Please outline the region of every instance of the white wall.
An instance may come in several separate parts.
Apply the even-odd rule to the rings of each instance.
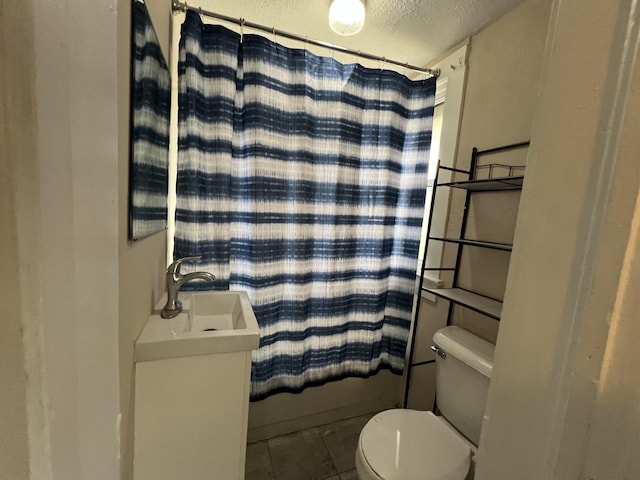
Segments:
[[[587,478],[615,480],[640,477],[640,445],[637,440],[640,434],[640,385],[637,368],[640,363],[638,340],[640,336],[640,323],[637,316],[640,311],[640,298],[637,294],[637,289],[640,284],[640,194],[634,197],[640,183],[640,169],[638,165],[640,150],[637,133],[640,122],[640,65],[636,55],[635,70],[631,79],[631,91],[626,103],[617,159],[619,175],[615,177],[609,202],[612,208],[618,211],[618,215],[609,217],[606,228],[614,235],[621,234],[619,245],[625,244],[629,219],[629,238],[623,255],[618,283],[612,283],[612,288],[617,290],[609,318],[611,327],[607,337],[593,413],[589,422],[591,426],[587,440],[584,473]],[[606,271],[610,276],[604,277],[604,281],[618,277],[617,272]],[[606,257],[600,266],[605,269],[610,265]],[[625,227],[616,232],[621,224]]]
[[[39,270],[39,299],[41,307],[44,376],[51,443],[51,467],[54,478],[79,479],[112,479],[119,474],[118,455],[118,289],[118,186],[116,91],[116,6],[114,2],[91,2],[60,0],[56,2],[37,2],[35,10],[35,44],[38,169],[34,192],[38,199],[38,250],[32,253]]]
[[[6,307],[14,314],[2,340],[2,411],[11,414],[2,424],[0,478],[112,479],[130,476],[132,444],[132,346],[156,298],[161,294],[166,242],[162,233],[133,245],[127,242],[129,67],[130,1],[90,2],[59,0],[52,2],[2,3],[2,176],[3,262],[14,274],[3,277],[2,291],[10,297]],[[168,30],[169,2],[156,2],[166,14],[161,27]],[[168,32],[158,34],[168,46]],[[4,438],[12,439],[8,449]]]
[[[13,398],[23,403],[14,406],[18,456],[12,471],[23,475],[1,474],[2,478],[115,479],[119,474],[118,447],[118,258],[116,70],[116,28],[115,5],[111,2],[56,1],[52,2],[21,2],[13,6],[2,5],[2,29],[7,50],[3,49],[2,70],[8,81],[8,91],[3,90],[3,142],[11,156],[6,179],[10,213],[3,209],[4,241],[8,238],[10,260],[5,264],[13,269],[5,273],[13,284],[6,292],[14,298],[9,303],[16,315],[6,338],[12,345],[12,375],[9,385],[15,388]],[[28,457],[24,457],[24,412],[25,406]],[[14,443],[1,448],[13,452]]]
[[[129,141],[130,33],[131,0],[118,0],[117,29],[117,73],[118,91],[117,95],[118,121],[118,223],[119,273],[118,277],[119,299],[119,356],[121,431],[122,478],[126,480],[133,477],[134,393],[134,368],[133,347],[151,312],[165,288],[164,281],[166,242],[166,232],[160,232],[135,242],[128,242]],[[168,62],[170,26],[170,2],[166,0],[146,0],[146,4],[164,54]]]
[[[521,479],[576,479],[611,480],[640,478],[637,440],[640,436],[637,332],[637,285],[631,286],[638,273],[638,189],[640,181],[638,122],[640,80],[636,64],[640,14],[635,1],[556,0],[553,5],[543,73],[544,80],[534,121],[532,141],[503,316],[497,346],[477,475],[478,480]]]
[[[529,0],[513,10],[471,38],[466,92],[456,160],[456,168],[469,169],[472,149],[476,146],[480,150],[530,140],[549,16],[551,0]],[[505,243],[512,243],[521,192],[473,194],[467,226],[467,237]],[[503,299],[510,257],[510,253],[476,248],[464,248],[458,280],[460,286],[499,300]],[[495,343],[500,322],[459,307],[455,316],[455,323]],[[456,237],[460,229],[464,192],[455,191],[449,218],[450,235]],[[480,157],[483,163],[498,162],[523,165],[527,163],[527,148],[512,152],[512,156],[498,155]],[[456,260],[452,255],[456,250],[455,246],[448,244],[444,261],[452,265]]]
[[[0,109],[0,234],[0,255],[4,273],[0,278],[0,289],[3,307],[2,333],[0,337],[0,382],[1,386],[0,403],[0,478],[15,479],[29,479],[29,441],[28,437],[25,350],[23,342],[23,308],[21,294],[27,285],[21,279],[19,263],[20,247],[19,243],[17,205],[28,201],[26,189],[21,186],[30,178],[32,163],[23,161],[35,155],[32,128],[36,111],[31,104],[35,86],[33,58],[33,16],[31,3],[3,2],[0,6]]]
[[[551,0],[528,0],[472,37],[469,42],[465,92],[462,107],[462,116],[456,148],[442,153],[441,162],[446,165],[469,170],[472,147],[485,149],[531,139],[531,128],[549,15]],[[474,195],[470,210],[467,237],[511,244],[518,210],[520,192],[501,192],[496,194],[486,193]],[[459,285],[498,299],[503,297],[510,257],[509,253],[475,248],[464,248],[459,275]],[[433,333],[447,324],[448,302],[438,299],[436,304],[422,298],[413,362],[434,361],[434,355],[430,348]],[[414,368],[412,374],[408,406],[413,408],[432,409],[435,387],[435,364],[425,364]],[[500,322],[457,306],[452,322],[492,342],[496,340]],[[459,237],[464,201],[464,191],[453,190],[447,222],[448,236]],[[457,247],[451,244],[444,244],[443,267],[455,266]],[[446,211],[449,206],[442,199],[448,200],[445,189],[440,189],[437,207]],[[451,286],[452,275],[444,272],[440,275],[447,287]],[[527,149],[520,151],[519,163],[525,163]],[[491,161],[504,161],[496,157],[485,157]],[[431,249],[436,242],[430,242]]]

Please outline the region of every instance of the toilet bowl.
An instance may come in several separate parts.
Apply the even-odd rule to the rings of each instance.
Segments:
[[[466,441],[449,426],[446,421],[430,412],[400,409],[395,409],[382,412],[374,416],[363,429],[360,435],[356,456],[356,470],[360,480],[465,480],[470,467],[472,449],[470,442]]]
[[[356,454],[356,469],[360,480],[465,480],[470,469],[472,453],[479,441],[493,362],[494,346],[485,340],[457,326],[448,326],[436,332],[433,336],[436,366],[436,394],[439,417],[428,411],[395,409],[382,412],[374,416],[362,429]]]

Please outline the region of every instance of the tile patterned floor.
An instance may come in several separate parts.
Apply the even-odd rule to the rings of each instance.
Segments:
[[[247,445],[245,480],[357,480],[354,463],[357,444],[360,431],[373,414],[369,414],[298,432]]]

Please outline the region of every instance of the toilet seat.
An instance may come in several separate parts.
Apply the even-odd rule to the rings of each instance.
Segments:
[[[471,453],[470,447],[440,419],[432,413],[412,410],[396,409],[382,412],[373,417],[365,426],[360,435],[357,457],[359,472],[374,480],[464,480],[469,470]]]

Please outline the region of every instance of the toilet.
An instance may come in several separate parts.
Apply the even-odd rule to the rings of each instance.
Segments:
[[[494,345],[457,326],[450,326],[437,331],[433,338],[436,355],[436,392],[437,404],[440,415],[436,416],[432,412],[406,409],[392,409],[377,414],[366,424],[360,434],[355,462],[359,480],[465,480],[469,474],[472,455],[478,444],[493,362]]]

